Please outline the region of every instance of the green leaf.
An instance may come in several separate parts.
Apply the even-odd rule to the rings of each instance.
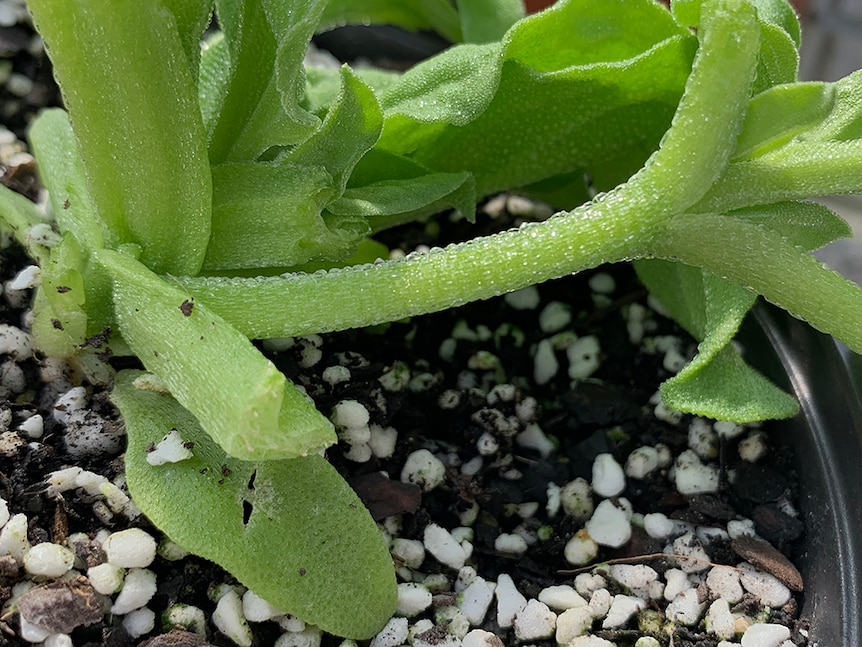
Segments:
[[[158,271],[193,274],[199,271],[209,236],[210,176],[195,83],[173,14],[158,0],[73,0],[59,4],[51,0],[35,0],[27,4],[46,43],[72,119],[90,193],[101,221],[114,233],[112,238],[142,246],[145,264]]]
[[[167,394],[137,390],[134,381],[142,373],[125,370],[119,374],[112,395],[125,420],[127,434],[126,473],[130,493],[145,515],[173,540],[191,552],[220,564],[250,589],[280,609],[336,635],[365,639],[377,633],[395,609],[396,589],[391,558],[374,521],[354,492],[323,457],[316,455],[296,459],[244,462],[227,455],[204,433],[192,415]],[[153,467],[145,460],[149,449],[173,429],[177,430],[185,442],[192,444],[192,459]]]
[[[501,40],[507,31],[519,20],[525,16],[525,9],[522,0],[456,0],[461,24],[461,30],[464,42],[471,43],[487,43]]]
[[[336,442],[332,425],[315,408],[244,336],[180,287],[160,278],[130,256],[108,250],[97,250],[94,257],[112,279],[115,316],[121,335],[146,368],[160,377],[180,403],[195,415],[209,435],[230,455],[247,460],[264,460],[306,455]]]
[[[359,241],[371,232],[368,222],[358,214],[347,214],[343,217],[322,215],[323,207],[343,194],[352,169],[378,138],[383,121],[373,92],[346,67],[342,69],[343,89],[318,130],[304,142],[274,162],[252,162],[224,164],[213,168],[214,187],[212,235],[204,266],[206,271],[255,267],[285,267],[303,264],[315,260],[339,260],[351,255]]]
[[[165,4],[172,13],[177,24],[178,32],[185,51],[192,76],[196,79],[201,59],[201,38],[210,21],[213,9],[214,0],[164,0]]]
[[[628,178],[656,148],[673,115],[690,70],[695,45],[692,33],[676,24],[664,8],[650,1],[634,0],[623,5],[572,0],[518,22],[500,45],[466,45],[453,48],[409,70],[380,97],[386,118],[379,149],[406,156],[436,172],[469,171],[475,178],[479,196],[578,171],[590,170],[598,187],[605,190]]]
[[[852,230],[846,221],[823,205],[811,202],[786,202],[734,211],[730,216],[760,225],[779,233],[793,244],[807,251],[816,250],[838,239],[852,237]]]

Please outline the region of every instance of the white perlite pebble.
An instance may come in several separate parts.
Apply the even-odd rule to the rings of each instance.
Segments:
[[[575,638],[568,643],[567,647],[617,647],[614,643],[600,637],[591,635],[584,635]]]
[[[254,622],[261,622],[266,621],[278,616],[283,615],[282,611],[250,590],[247,590],[242,597],[242,608],[244,617],[249,621]]]
[[[383,427],[379,425],[373,424],[369,427],[371,435],[368,446],[375,457],[383,459],[389,458],[394,454],[397,442],[398,433],[396,429],[392,427]]]
[[[651,584],[658,579],[658,573],[652,568],[644,564],[618,564],[611,567],[609,576],[625,588],[638,593],[642,592],[646,594]]]
[[[611,606],[613,599],[613,597],[607,589],[602,588],[594,591],[590,599],[589,606],[593,614],[596,619],[604,618],[607,614]]]
[[[763,623],[753,624],[746,629],[742,637],[741,643],[742,647],[780,647],[785,640],[789,639],[790,635],[790,629],[783,625]]]
[[[126,614],[147,604],[156,592],[157,586],[155,573],[147,569],[141,568],[131,568],[126,575],[123,587],[111,608],[111,613],[118,615]]]
[[[54,578],[60,577],[70,570],[74,564],[75,556],[67,547],[48,542],[43,542],[33,546],[23,555],[23,564],[26,571],[33,575]]]
[[[365,406],[355,400],[342,400],[335,405],[333,412],[333,421],[336,426],[343,429],[348,428],[361,428],[367,426],[370,420],[370,414]]]
[[[94,589],[100,593],[106,595],[112,595],[121,589],[125,575],[125,571],[122,567],[106,563],[103,563],[87,569],[87,576]]]
[[[719,471],[716,466],[704,464],[693,450],[684,450],[677,458],[674,464],[672,477],[679,494],[688,495],[717,492],[719,485]]]
[[[743,563],[739,565],[740,571],[740,582],[745,589],[759,599],[764,606],[778,608],[788,603],[792,595],[788,588],[771,574],[759,571],[750,564]]]
[[[155,558],[157,546],[154,538],[148,533],[138,528],[131,528],[110,534],[103,544],[108,562],[114,565],[129,568],[143,568],[150,565]]]
[[[590,519],[586,522],[585,527],[590,536],[597,544],[614,548],[621,546],[631,539],[631,529],[629,513],[609,500],[604,500],[599,503]],[[620,503],[627,501],[619,498]]]
[[[674,598],[667,607],[665,611],[665,614],[669,622],[674,622],[688,626],[693,626],[699,621],[705,605],[700,602],[697,590],[693,588],[685,590]]]
[[[561,504],[565,513],[577,520],[586,520],[593,514],[594,506],[591,495],[591,490],[590,485],[583,477],[578,477],[562,487],[560,494]]]
[[[390,552],[397,561],[411,569],[418,569],[421,565],[425,558],[425,547],[421,541],[401,538],[395,538],[391,544]]]
[[[494,548],[498,552],[505,555],[520,555],[526,552],[528,548],[527,542],[521,535],[502,533],[495,538]]]
[[[697,454],[701,459],[706,460],[712,459],[716,457],[718,453],[718,438],[711,424],[706,420],[702,418],[694,418],[690,424],[688,430],[688,442],[689,448]]]
[[[0,324],[0,355],[7,354],[14,360],[22,360],[31,356],[33,352],[33,348],[31,336],[19,328],[6,324]]]
[[[8,522],[11,517],[6,500],[0,497],[0,527],[4,526]]]
[[[732,604],[739,602],[743,596],[743,590],[740,580],[740,574],[738,570],[729,566],[720,565],[712,567],[707,576],[706,583],[709,590],[713,597],[723,599]]]
[[[297,632],[287,632],[281,635],[275,642],[273,647],[319,647],[322,641],[322,631],[317,626],[309,625],[302,630]]]
[[[582,596],[589,599],[595,591],[607,586],[607,581],[602,575],[589,573],[580,573],[575,577],[574,584],[575,590]]]
[[[516,310],[532,310],[536,309],[541,301],[541,297],[538,289],[534,286],[528,286],[528,287],[508,293],[504,297],[505,302],[512,308]]]
[[[553,345],[553,342],[549,339],[544,339],[539,341],[534,352],[534,360],[533,377],[535,382],[540,385],[544,385],[556,376],[559,370],[559,365]]]
[[[74,644],[71,638],[68,634],[53,634],[44,639],[41,647],[74,647]]]
[[[573,537],[569,539],[564,549],[564,557],[570,565],[579,566],[591,563],[598,553],[598,544],[584,529],[580,529]]]
[[[720,598],[712,602],[707,611],[705,618],[705,625],[707,632],[716,635],[719,639],[729,640],[733,638],[735,634],[735,619],[731,611],[728,600]]]
[[[51,633],[39,626],[33,624],[28,621],[22,616],[19,621],[21,637],[26,641],[32,643],[39,643],[49,638]]]
[[[680,569],[687,573],[696,573],[704,571],[711,567],[710,557],[701,544],[700,541],[694,533],[688,532],[675,539],[672,545],[672,552],[676,557],[676,561]]]
[[[242,602],[236,590],[230,589],[220,598],[212,615],[213,622],[217,628],[231,640],[241,647],[250,647],[253,639],[252,633],[247,621],[242,612]]]
[[[768,448],[766,441],[766,433],[759,431],[753,433],[741,441],[738,446],[738,453],[741,459],[753,463],[758,461],[766,455]]]
[[[636,449],[630,453],[626,460],[624,472],[629,478],[642,479],[659,467],[659,453],[656,448],[649,446],[643,446]]]
[[[593,491],[598,495],[602,497],[609,498],[619,495],[624,491],[626,485],[624,472],[622,467],[610,453],[603,453],[596,456],[592,466],[592,481],[591,486]]]
[[[497,622],[498,626],[505,629],[511,627],[518,612],[526,606],[528,600],[517,589],[511,577],[505,573],[498,576],[497,583],[495,590],[495,596],[497,599]]]
[[[431,593],[423,584],[413,583],[400,583],[397,587],[397,601],[396,614],[409,618],[414,617],[429,608],[432,602],[433,597]]]
[[[587,602],[572,586],[566,585],[555,585],[544,588],[538,595],[538,600],[552,609],[562,611],[574,608],[584,607],[589,606]]]
[[[146,458],[147,463],[153,466],[159,466],[168,463],[175,463],[192,458],[193,454],[181,436],[178,430],[172,429],[155,446],[152,451],[148,451]]]
[[[445,477],[445,465],[427,449],[420,449],[411,453],[407,458],[401,472],[401,481],[405,483],[413,483],[420,486],[424,492],[429,492],[442,483]]]
[[[644,529],[650,537],[657,539],[663,539],[672,534],[676,526],[674,522],[662,513],[649,513],[643,516],[643,525]]]
[[[542,331],[547,334],[555,333],[567,327],[571,321],[572,317],[570,307],[562,302],[556,301],[552,301],[543,308],[539,315],[539,326]]]
[[[424,531],[423,542],[425,549],[429,552],[441,563],[457,570],[463,567],[467,558],[466,552],[457,540],[453,537],[451,533],[440,526],[432,523],[427,526]]]
[[[526,606],[517,613],[513,623],[516,639],[521,642],[544,639],[553,635],[556,626],[557,614],[551,611],[548,606],[534,599],[527,601]]]
[[[588,632],[592,625],[594,619],[591,608],[587,605],[580,607],[576,607],[570,608],[564,611],[558,616],[556,624],[556,633],[555,637],[558,645],[567,645],[575,638]]]
[[[467,619],[471,626],[478,626],[483,622],[494,596],[496,586],[493,582],[489,582],[480,577],[476,577],[458,596],[458,607]]]
[[[536,450],[543,458],[547,458],[555,449],[556,447],[553,441],[547,437],[539,425],[535,423],[530,423],[515,437],[515,441],[518,446]]]
[[[600,364],[600,347],[598,339],[595,336],[589,335],[576,339],[566,350],[567,356],[569,363],[568,374],[570,378],[574,380],[587,378],[597,370]]]
[[[124,617],[122,623],[124,628],[131,638],[135,639],[148,633],[154,629],[155,625],[155,614],[150,608],[142,608],[131,612]]]
[[[462,640],[462,647],[504,647],[501,639],[493,633],[479,629],[474,629],[467,633]]]
[[[30,549],[31,545],[27,537],[28,523],[26,515],[20,513],[12,516],[4,526],[0,532],[0,555],[11,555],[19,564],[23,563],[24,554]]]
[[[671,601],[683,592],[693,587],[692,583],[687,573],[679,569],[674,568],[666,571],[664,575],[666,583],[664,594],[666,600]]]
[[[646,602],[642,599],[637,597],[626,595],[615,595],[607,614],[602,623],[602,628],[607,629],[618,628],[623,626],[639,611],[646,607]]]
[[[41,414],[36,414],[29,417],[19,425],[19,430],[21,431],[31,439],[37,439],[41,438],[44,432],[44,421]]]
[[[371,641],[369,647],[397,647],[407,643],[408,635],[408,619],[395,617],[390,619],[384,627]]]

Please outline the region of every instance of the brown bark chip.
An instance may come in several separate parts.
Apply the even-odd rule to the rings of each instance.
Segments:
[[[203,637],[195,633],[179,629],[173,629],[165,634],[159,635],[140,643],[139,647],[213,647]]]
[[[104,616],[104,596],[96,591],[85,577],[80,576],[70,580],[52,583],[35,587],[22,595],[18,604],[19,614],[30,623],[52,633],[69,633],[77,627],[93,624],[102,620]]]
[[[736,554],[757,568],[772,575],[790,589],[794,591],[802,591],[804,586],[801,574],[788,558],[770,544],[752,537],[743,536],[731,541],[731,547]]]

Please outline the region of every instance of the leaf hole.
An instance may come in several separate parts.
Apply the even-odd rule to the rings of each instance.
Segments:
[[[253,511],[253,507],[252,503],[247,500],[243,500],[242,505],[243,503],[243,525],[246,526],[249,522],[251,515]]]

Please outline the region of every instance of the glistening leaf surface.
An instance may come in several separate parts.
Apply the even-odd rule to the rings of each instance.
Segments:
[[[378,631],[394,611],[396,589],[391,557],[376,525],[358,497],[326,459],[318,455],[292,459],[245,462],[226,455],[199,426],[194,417],[169,395],[138,390],[132,383],[141,372],[124,371],[119,374],[111,397],[123,415],[127,430],[126,475],[131,495],[147,517],[173,540],[191,552],[222,565],[242,583],[275,606],[331,633],[359,639],[368,638]],[[153,467],[145,460],[151,444],[159,442],[171,429],[177,429],[185,442],[192,443],[192,459]]]

